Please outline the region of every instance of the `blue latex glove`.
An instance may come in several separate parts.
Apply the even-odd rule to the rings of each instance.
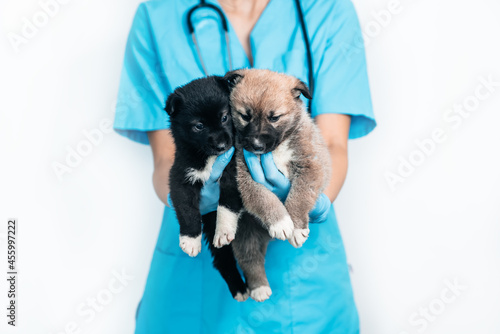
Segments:
[[[272,156],[272,152],[270,152],[260,155],[260,160],[254,153],[244,150],[244,157],[250,173],[253,179],[264,186],[271,191],[282,201],[284,201],[288,195],[291,185],[289,180],[279,171],[275,164]]]
[[[323,223],[327,221],[328,215],[331,205],[330,199],[329,198],[326,194],[322,193],[321,193],[316,202],[314,208],[310,211],[309,215],[311,224],[312,223]]]
[[[217,157],[213,165],[211,173],[209,179],[205,183],[201,190],[200,197],[200,202],[199,207],[201,215],[205,215],[206,214],[217,210],[220,193],[220,189],[218,181],[228,163],[230,162],[235,150],[233,146],[232,148],[227,151],[221,155]],[[170,198],[170,194],[168,194],[167,200],[170,207],[173,207],[173,205]]]
[[[285,201],[291,186],[290,181],[279,171],[274,162],[271,152],[260,155],[260,160],[254,153],[244,150],[244,157],[250,173],[253,179],[264,186],[275,194],[281,201]],[[312,223],[322,223],[326,221],[331,204],[328,196],[322,193],[319,197],[314,207],[309,214],[311,224]]]

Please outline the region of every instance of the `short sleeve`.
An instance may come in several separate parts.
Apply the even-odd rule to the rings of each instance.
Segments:
[[[376,126],[373,111],[369,86],[364,45],[361,30],[356,12],[350,0],[337,0],[334,5],[332,19],[330,24],[326,46],[317,68],[316,79],[312,103],[312,116],[314,117],[320,114],[337,113],[351,115],[351,125],[348,137],[352,139],[361,137],[371,132]]]
[[[171,92],[166,79],[162,73],[162,67],[158,57],[147,10],[145,5],[141,4],[136,12],[127,42],[123,66],[121,74],[118,96],[115,113],[114,126],[115,131],[139,143],[148,144],[147,131],[169,128],[169,120],[164,108],[167,96]]]

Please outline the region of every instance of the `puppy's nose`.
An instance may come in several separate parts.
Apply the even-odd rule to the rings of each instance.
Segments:
[[[218,144],[216,148],[217,151],[220,152],[224,151],[226,148],[227,147],[226,144]]]
[[[260,152],[264,151],[265,147],[263,143],[259,140],[258,139],[254,139],[252,142],[252,147],[255,152]]]

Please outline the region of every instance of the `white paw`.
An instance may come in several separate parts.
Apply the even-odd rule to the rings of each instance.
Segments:
[[[286,215],[283,219],[270,225],[269,229],[269,233],[272,238],[276,238],[281,240],[285,240],[291,237],[294,229],[293,221],[291,220],[290,216]]]
[[[250,294],[251,298],[255,300],[256,301],[261,302],[266,300],[271,296],[272,292],[271,288],[268,286],[261,286],[251,291]]]
[[[307,229],[295,229],[293,232],[292,236],[288,239],[291,245],[296,248],[300,248],[302,246],[309,236],[310,229],[309,231],[308,227]]]
[[[183,236],[181,235],[179,239],[179,245],[183,251],[191,257],[194,257],[198,255],[201,251],[201,234],[195,238],[187,236]]]
[[[226,245],[228,245],[233,241],[235,237],[235,233],[231,231],[218,231],[216,230],[213,243],[216,248],[220,248]]]
[[[249,296],[249,294],[248,290],[244,293],[238,292],[235,297],[233,298],[239,302],[243,302],[247,300]]]
[[[213,243],[215,247],[220,248],[226,245],[230,244],[230,242],[234,240],[237,228],[237,221],[238,223],[239,214],[234,212],[223,206],[219,206],[217,210],[217,218],[216,229],[214,238]]]

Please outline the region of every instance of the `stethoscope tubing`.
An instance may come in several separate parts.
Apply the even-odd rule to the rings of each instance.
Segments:
[[[312,97],[314,90],[314,84],[313,61],[311,49],[308,34],[307,27],[299,0],[295,0],[295,2],[300,23],[306,48],[306,52],[308,68],[308,73],[309,89]],[[311,112],[311,100],[309,100],[308,107],[309,112]]]
[[[192,16],[197,9],[204,8],[209,8],[216,11],[221,21],[224,32],[226,45],[226,49],[228,58],[229,66],[229,71],[232,71],[232,59],[230,51],[229,36],[227,20],[224,15],[221,9],[216,6],[212,4],[207,3],[203,0],[201,0],[200,3],[191,8],[188,12],[187,17],[187,21],[188,31],[190,35],[196,50],[198,58],[199,59],[204,72],[207,77],[209,75],[208,71],[202,57],[198,42],[197,41],[194,27],[192,23]]]
[[[203,60],[192,21],[192,16],[196,10],[203,8],[208,8],[215,11],[218,15],[224,31],[228,61],[229,72],[233,70],[229,39],[228,23],[222,10],[216,6],[205,2],[205,0],[200,0],[200,3],[194,6],[188,11],[186,20],[187,20],[188,33],[190,34],[193,43],[199,60],[205,75],[209,76],[207,68]],[[296,8],[306,49],[306,53],[308,70],[308,84],[311,95],[313,94],[315,86],[313,68],[313,60],[310,43],[308,35],[307,28],[302,9],[299,0],[295,0]],[[311,112],[311,100],[308,101],[308,111]]]

